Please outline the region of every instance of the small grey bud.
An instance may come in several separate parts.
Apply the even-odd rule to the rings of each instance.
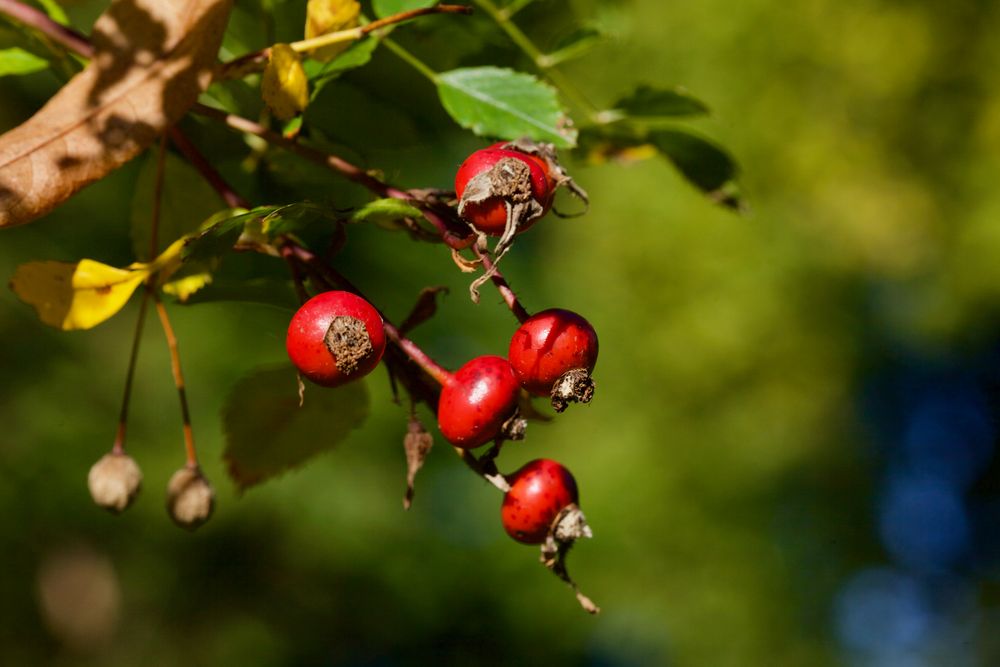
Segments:
[[[168,482],[167,493],[167,509],[170,516],[177,525],[190,530],[196,529],[210,518],[214,508],[214,490],[198,468],[187,466],[176,471]]]
[[[88,487],[92,498],[97,505],[114,513],[119,513],[130,505],[140,490],[143,477],[140,468],[131,457],[123,453],[112,452],[105,455],[92,466],[88,474]]]

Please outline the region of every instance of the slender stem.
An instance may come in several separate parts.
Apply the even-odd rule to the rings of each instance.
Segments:
[[[293,139],[289,139],[268,129],[254,121],[197,103],[192,110],[197,113],[225,122],[231,128],[261,137],[269,143],[283,147],[315,163],[327,168],[381,196],[411,201],[416,200],[412,194],[388,184],[341,158],[304,145]],[[469,246],[468,241],[452,232],[446,220],[434,210],[425,207],[421,209],[425,218],[436,228],[445,244],[458,251]],[[230,190],[228,186],[193,146],[178,146],[220,193],[225,193]],[[505,302],[518,320],[523,322],[529,316],[528,312],[520,303],[502,274],[497,272],[490,278],[500,292]],[[477,252],[485,267],[489,270],[489,257]],[[240,198],[240,207],[249,208],[250,204]]]
[[[400,332],[391,322],[387,321],[383,318],[383,323],[386,336],[414,362],[437,382],[443,386],[449,383],[453,377],[451,372],[439,365],[416,344]]]
[[[219,120],[236,130],[261,137],[271,144],[281,146],[310,160],[323,165],[339,173],[344,177],[382,196],[397,196],[400,191],[393,195],[392,189],[383,182],[366,171],[338,157],[308,147],[269,129],[254,121],[201,104],[195,104],[190,111],[198,114]]]
[[[385,38],[382,43],[399,57],[412,67],[436,86],[440,78],[437,73],[417,57],[393,40]]]
[[[0,0],[0,12],[22,23],[38,30],[55,42],[72,51],[86,58],[92,58],[95,50],[87,38],[71,28],[61,25],[53,20],[43,12],[26,4],[13,0]]]
[[[148,293],[144,290],[139,312],[135,326],[127,370],[116,436],[113,445],[112,451],[117,454],[123,453],[125,449],[126,433],[129,409],[135,371],[137,364],[138,354],[141,344],[141,338],[144,326],[148,302]]]
[[[206,181],[221,197],[230,208],[251,208],[250,203],[232,189],[211,163],[203,155],[184,133],[174,126],[169,132],[170,138],[177,148],[202,176]]]
[[[518,298],[502,274],[498,270],[494,269],[491,276],[491,280],[498,290],[505,303],[520,323],[523,323],[530,318],[530,314],[520,302]],[[484,271],[489,272],[493,266],[492,260],[484,253],[475,247],[473,251],[482,263]]]
[[[161,204],[164,180],[166,151],[166,134],[160,136],[158,148],[156,169],[154,181],[153,198],[153,205],[151,215],[149,260],[156,258],[158,254],[158,238],[161,208]]]
[[[171,359],[171,367],[180,402],[187,462],[189,467],[197,467],[198,463],[186,393],[185,383],[182,370],[177,338],[164,305],[154,290],[149,291],[154,302],[166,339]]]
[[[412,20],[419,17],[432,14],[472,14],[472,8],[464,5],[448,5],[442,4],[402,12],[376,20],[362,26],[329,33],[312,38],[289,43],[289,46],[298,53],[307,53],[336,44],[360,40],[375,31],[393,25]],[[253,72],[262,70],[266,65],[270,52],[270,47],[250,53],[223,64],[218,71],[216,80],[239,78]]]
[[[295,261],[294,251],[286,244],[280,250],[281,255],[285,260],[289,268],[297,295],[299,299],[300,303],[305,303],[309,297],[304,285],[304,280],[301,272]]]
[[[483,460],[477,457],[468,450],[458,447],[453,447],[454,451],[469,468],[489,482],[502,492],[507,493],[510,489],[509,483],[506,479],[497,469],[494,460]]]
[[[512,17],[517,13],[533,2],[535,0],[513,0],[513,1],[499,9],[499,13],[503,16],[508,19]]]
[[[579,90],[572,81],[556,69],[546,56],[531,40],[510,18],[514,12],[506,12],[490,0],[473,0],[484,12],[488,14],[507,35],[532,61],[536,68],[558,88],[568,100],[586,114],[592,121],[596,122],[597,109]]]

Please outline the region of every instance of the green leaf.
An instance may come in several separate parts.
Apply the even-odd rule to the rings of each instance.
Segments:
[[[592,27],[583,27],[576,30],[559,41],[553,49],[542,57],[546,66],[551,67],[563,62],[579,57],[605,39],[605,33],[599,29]]]
[[[385,198],[373,201],[355,211],[351,218],[352,222],[361,223],[372,223],[383,227],[396,228],[396,223],[406,218],[420,219],[424,216],[419,209],[403,200],[392,198]]]
[[[721,204],[734,208],[740,208],[743,202],[735,192],[735,181],[738,171],[737,164],[727,152],[717,145],[688,131],[675,129],[661,129],[650,133],[648,139],[664,156],[668,158],[685,178]]]
[[[316,60],[308,59],[303,62],[303,66],[312,86],[311,99],[316,99],[321,89],[334,80],[341,74],[347,71],[364,66],[370,61],[375,50],[379,44],[379,40],[373,36],[354,43],[342,53],[333,59],[324,63]]]
[[[16,47],[0,49],[0,76],[15,75],[26,75],[46,69],[49,65],[48,61],[37,56],[23,49]]]
[[[589,127],[582,131],[580,145],[577,154],[594,164],[610,160],[629,162],[648,158],[658,154],[669,160],[685,178],[719,204],[741,211],[746,204],[739,195],[735,180],[738,174],[738,166],[728,152],[716,144],[687,130],[675,128],[664,128],[648,131],[639,124],[624,121],[616,123]]]
[[[317,223],[330,225],[335,224],[337,219],[334,213],[329,208],[310,202],[299,202],[275,208],[262,219],[261,231],[268,239],[273,239],[281,235],[296,234]]]
[[[185,263],[192,262],[214,263],[230,251],[239,238],[248,222],[258,221],[278,207],[264,206],[245,213],[239,208],[212,217],[202,225],[204,231],[188,239],[182,251],[182,257]]]
[[[702,115],[709,112],[707,105],[680,89],[663,89],[646,86],[640,86],[628,96],[622,98],[614,105],[616,109],[631,117],[670,117]]]
[[[436,4],[436,0],[372,0],[372,7],[375,15],[381,18],[402,12],[431,6]]]
[[[341,442],[367,418],[370,400],[365,383],[357,381],[332,389],[308,387],[301,408],[296,387],[296,374],[290,366],[261,369],[239,381],[230,393],[222,412],[226,444],[224,455],[230,476],[241,491],[301,465],[313,457],[332,448]]]
[[[511,140],[527,137],[535,140],[550,142],[560,147],[568,148],[575,145],[577,134],[569,118],[560,106],[555,90],[530,75],[501,68],[488,66],[453,70],[439,74],[437,83],[439,96],[444,107],[456,122],[477,134]]]
[[[219,196],[189,164],[169,151],[165,160],[156,251],[157,255],[172,242],[198,229],[201,224],[225,205]],[[156,177],[158,156],[156,149],[147,153],[139,173],[131,204],[130,222],[133,251],[138,259],[150,259],[151,219],[154,204],[154,188]]]
[[[56,22],[64,26],[69,26],[70,24],[68,17],[59,3],[54,0],[38,0],[38,2],[42,7],[48,16]]]

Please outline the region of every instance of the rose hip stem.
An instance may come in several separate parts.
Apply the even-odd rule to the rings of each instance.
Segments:
[[[261,137],[270,144],[280,146],[330,170],[380,196],[407,201],[418,204],[422,203],[410,193],[388,184],[373,176],[368,172],[338,157],[312,148],[271,130],[254,121],[198,103],[192,107],[192,112],[221,121],[235,130]],[[530,316],[504,277],[485,254],[474,247],[473,251],[487,272],[493,271],[490,278],[500,293],[505,303],[521,323]],[[439,213],[426,207],[420,207],[424,217],[438,232],[443,242],[452,249],[461,250],[469,246],[468,240],[458,236]],[[184,147],[177,145],[182,151],[188,154]]]

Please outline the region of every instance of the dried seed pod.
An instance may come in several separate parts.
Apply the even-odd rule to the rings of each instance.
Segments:
[[[92,466],[88,474],[88,487],[92,498],[97,505],[114,513],[120,513],[130,505],[140,491],[143,475],[137,463],[128,454],[112,452],[105,455]]]
[[[175,472],[169,481],[167,489],[167,511],[176,524],[186,529],[193,530],[197,528],[209,519],[214,509],[214,490],[197,466],[187,466]]]

